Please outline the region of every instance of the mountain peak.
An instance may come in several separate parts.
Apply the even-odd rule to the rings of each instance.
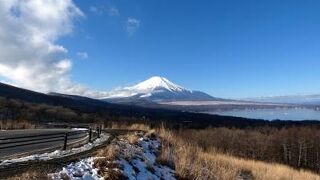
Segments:
[[[186,89],[180,86],[173,83],[167,79],[163,77],[159,76],[154,76],[134,86],[130,87],[130,89],[145,90],[150,90],[163,89],[163,88],[169,91],[186,91]]]
[[[164,77],[158,76],[154,76],[133,86],[121,88],[111,92],[109,96],[104,99],[113,102],[140,102],[141,99],[154,102],[166,101],[189,100],[198,100],[202,101],[209,100],[213,100],[213,97],[205,93],[198,91],[192,91],[175,84]]]

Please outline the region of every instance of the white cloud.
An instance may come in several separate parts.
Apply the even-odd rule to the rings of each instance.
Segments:
[[[77,52],[76,56],[77,55],[80,59],[87,59],[88,57],[88,53],[86,52]]]
[[[109,16],[120,16],[120,13],[118,9],[114,6],[107,6],[107,7],[102,5],[100,6],[91,6],[90,9],[91,12],[97,15],[101,15],[105,13]]]
[[[67,49],[57,43],[58,39],[71,33],[73,29],[73,21],[77,18],[85,16],[80,9],[70,0],[52,0],[48,1],[38,0],[27,1],[21,0],[8,0],[4,1],[0,1],[0,74],[1,78],[10,84],[37,91],[46,92],[53,91],[73,94],[86,95],[94,97],[105,95],[105,92],[96,92],[73,82],[69,79],[72,62],[67,56]]]
[[[127,20],[126,25],[126,29],[129,35],[133,35],[140,26],[140,20],[137,20],[139,19],[129,17]]]

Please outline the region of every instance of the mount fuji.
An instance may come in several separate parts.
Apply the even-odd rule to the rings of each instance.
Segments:
[[[156,103],[178,101],[207,101],[224,100],[222,99],[213,97],[203,92],[190,90],[176,84],[163,77],[158,76],[154,76],[150,78],[133,86],[126,87],[115,90],[110,93],[107,97],[103,98],[103,100],[111,102],[120,103],[144,103],[151,102]]]

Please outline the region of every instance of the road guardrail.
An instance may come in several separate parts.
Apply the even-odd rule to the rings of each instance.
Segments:
[[[96,131],[91,129],[92,128],[85,130],[78,130],[65,133],[52,133],[37,135],[22,136],[12,137],[7,137],[1,138],[0,136],[0,151],[4,149],[7,149],[17,147],[21,147],[30,145],[41,144],[52,142],[56,142],[61,141],[61,144],[62,150],[66,150],[68,146],[69,145],[73,143],[69,143],[71,139],[72,140],[78,139],[83,141],[87,139],[87,142],[91,142],[95,139],[100,137],[101,133],[101,127],[97,127]]]

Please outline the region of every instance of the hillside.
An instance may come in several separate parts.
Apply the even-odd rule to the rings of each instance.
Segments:
[[[181,86],[174,83],[163,77],[158,76],[154,76],[150,78],[135,85],[118,89],[111,92],[109,96],[102,99],[110,102],[118,102],[125,103],[123,102],[132,103],[138,103],[142,100],[147,101],[151,103],[153,102],[157,103],[159,102],[184,101],[203,101],[224,100],[221,98],[217,98],[210,96],[210,95],[200,91],[195,91],[189,90]]]
[[[1,103],[4,108],[2,108],[4,114],[8,115],[6,108],[10,107],[10,117],[16,119],[29,117],[29,112],[33,112],[36,118],[30,118],[29,120],[41,122],[42,121],[47,122],[52,116],[65,117],[65,111],[68,112],[68,118],[71,112],[74,121],[78,120],[85,121],[91,121],[95,119],[107,119],[110,121],[118,120],[122,119],[131,120],[145,121],[152,124],[160,124],[163,122],[167,123],[172,127],[176,127],[185,126],[197,128],[212,126],[244,127],[251,126],[261,126],[266,125],[277,126],[292,125],[315,124],[320,124],[320,121],[270,121],[258,120],[234,117],[213,115],[198,113],[185,112],[178,110],[169,110],[165,109],[140,107],[131,105],[121,105],[109,103],[99,100],[78,96],[55,94],[44,94],[8,85],[2,83],[0,86],[0,97],[6,98]],[[53,115],[48,109],[56,109],[62,107],[66,109],[63,111],[57,111]],[[11,102],[10,99],[18,101],[16,102]],[[25,102],[32,103],[26,106]],[[24,114],[20,112],[24,109]],[[43,106],[44,103],[47,106]],[[59,113],[63,113],[60,116]],[[46,108],[42,110],[41,108]]]

